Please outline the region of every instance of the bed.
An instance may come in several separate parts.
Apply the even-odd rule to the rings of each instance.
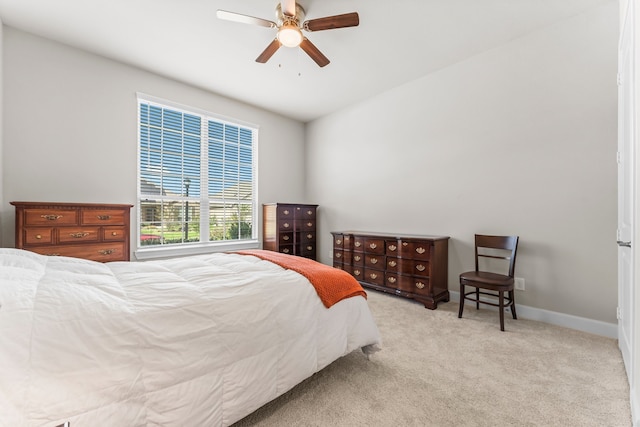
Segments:
[[[379,349],[380,335],[364,296],[347,297],[327,308],[308,279],[299,273],[251,254],[220,253],[157,261],[101,263],[68,257],[48,257],[17,249],[0,249],[0,426],[55,426],[69,421],[72,426],[229,426],[346,354],[361,348],[365,356]]]

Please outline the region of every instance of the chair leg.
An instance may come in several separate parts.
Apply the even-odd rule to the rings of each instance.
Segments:
[[[504,331],[504,292],[500,290],[499,295],[499,309],[500,323],[500,327],[501,331]]]
[[[480,293],[479,288],[476,287],[476,309],[479,310],[479,304],[480,304],[479,300],[480,296],[479,298]]]
[[[465,299],[465,295],[464,297],[465,291],[465,285],[461,283],[460,286],[460,300],[459,309],[458,318],[461,318],[462,317]]]
[[[511,310],[513,319],[517,319],[515,303],[515,292],[513,291],[509,291],[509,295],[512,303],[511,304]]]

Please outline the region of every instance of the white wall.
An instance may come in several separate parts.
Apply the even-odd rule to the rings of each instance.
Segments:
[[[303,149],[304,125],[296,121],[110,60],[4,26],[4,158],[1,175],[4,180],[4,193],[0,213],[4,235],[2,246],[9,247],[14,245],[14,211],[9,201],[35,201],[127,203],[136,205],[137,129],[137,91],[259,125],[259,203],[291,200],[304,202]]]
[[[515,295],[519,304],[616,324],[617,289],[616,204],[616,90],[618,9],[614,1],[592,11],[544,29],[309,124],[306,135],[307,182],[310,199],[321,204],[319,253],[323,262],[330,263],[331,232],[345,229],[418,234],[438,234],[451,236],[449,254],[449,289],[457,292],[459,272],[473,268],[473,233],[516,234],[521,238],[515,274],[526,279],[526,290]]]
[[[1,84],[3,80],[3,39],[4,29],[1,19],[0,21],[0,166],[4,165],[3,164],[3,108],[4,103],[3,98],[3,85]],[[4,183],[3,174],[0,169],[0,206],[4,206]],[[3,234],[2,220],[3,216],[2,210],[0,208],[0,243],[2,242]]]

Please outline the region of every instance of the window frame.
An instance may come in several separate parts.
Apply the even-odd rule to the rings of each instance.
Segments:
[[[259,247],[258,233],[259,229],[258,194],[258,141],[259,129],[257,125],[211,112],[142,93],[136,93],[137,139],[136,143],[137,159],[136,169],[137,173],[136,194],[137,202],[136,211],[135,232],[132,236],[136,247],[135,254],[137,259],[148,259],[247,249]],[[200,116],[201,122],[201,130],[206,129],[204,122],[210,120],[252,130],[252,199],[251,203],[252,211],[252,228],[251,239],[209,241],[209,205],[211,198],[206,190],[207,172],[206,167],[200,170],[201,190],[197,201],[200,205],[200,241],[161,245],[141,246],[140,242],[142,217],[145,213],[142,206],[145,200],[149,200],[149,195],[142,195],[141,180],[142,176],[141,165],[141,104],[148,104],[177,111],[188,114]],[[205,132],[201,132],[200,139],[201,146],[200,165],[206,164],[208,159],[208,145],[209,135]],[[195,201],[193,197],[189,197],[188,201]]]

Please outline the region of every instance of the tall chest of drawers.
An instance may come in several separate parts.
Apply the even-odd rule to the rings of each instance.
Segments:
[[[103,262],[112,261],[128,261],[130,257],[130,209],[133,205],[109,204],[41,203],[37,202],[11,202],[15,207],[16,222],[15,235],[15,247],[46,255],[69,256]]]
[[[448,236],[424,236],[412,235],[402,236],[387,234],[352,231],[333,232],[333,266],[349,272],[365,287],[414,299],[424,304],[426,308],[436,309],[439,301],[449,301],[448,280]]]
[[[309,258],[315,260],[317,255],[316,246],[316,214],[318,205],[309,204],[270,203],[263,205],[263,249]]]

